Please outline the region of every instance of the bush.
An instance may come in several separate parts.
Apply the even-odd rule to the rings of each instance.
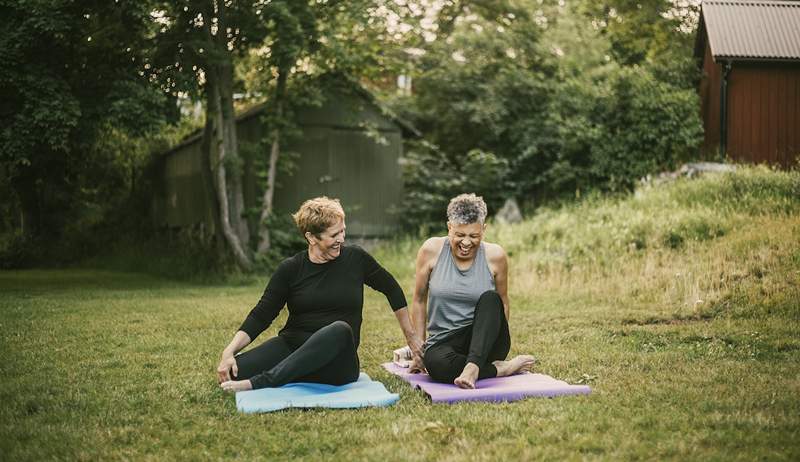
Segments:
[[[270,249],[266,255],[258,257],[257,263],[260,267],[259,270],[270,270],[275,268],[281,261],[289,256],[293,255],[307,247],[307,242],[299,232],[289,212],[275,211],[267,218],[266,224],[270,232]]]
[[[684,179],[639,191],[634,195],[621,198],[593,195],[577,203],[564,205],[558,208],[542,208],[531,218],[520,224],[500,229],[493,227],[494,232],[500,231],[504,234],[491,237],[503,243],[507,252],[517,254],[533,252],[538,263],[563,265],[589,261],[600,266],[622,254],[639,255],[642,249],[673,251],[681,251],[699,242],[711,241],[729,234],[760,215],[800,214],[800,172],[779,172],[760,167],[743,167],[732,173],[706,175],[697,179]]]
[[[696,155],[703,133],[698,111],[697,95],[694,91],[674,87],[667,83],[658,81],[642,67],[620,68],[608,81],[609,92],[598,100],[594,116],[599,135],[591,149],[591,170],[595,178],[595,183],[610,190],[631,190],[638,179],[649,173],[674,169],[681,162],[688,161]]]
[[[508,186],[498,179],[507,177],[509,172],[509,162],[491,153],[475,149],[470,151],[462,158],[451,160],[432,145],[423,142],[412,145],[401,161],[405,192],[399,210],[395,210],[406,229],[415,231],[422,235],[426,235],[443,230],[446,222],[446,209],[451,198],[462,193],[474,193],[484,198],[491,213],[500,207],[506,196]]]
[[[515,197],[537,205],[581,196],[594,190],[630,192],[638,180],[647,174],[674,169],[681,163],[697,157],[702,135],[696,91],[655,79],[651,70],[638,66],[626,67],[610,64],[602,68],[560,80],[510,66],[497,73],[482,73],[481,91],[467,91],[475,85],[473,74],[456,67],[452,73],[441,70],[422,79],[417,104],[426,106],[411,116],[427,131],[429,143],[418,142],[411,146],[403,164],[406,196],[403,206],[403,220],[409,228],[425,231],[434,223],[440,222],[447,199],[460,192],[473,192],[483,195],[491,207],[500,205],[506,197]]]

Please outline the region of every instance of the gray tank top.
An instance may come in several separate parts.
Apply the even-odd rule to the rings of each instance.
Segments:
[[[429,278],[427,307],[428,337],[424,347],[427,348],[445,338],[453,331],[471,325],[473,321],[475,307],[480,296],[486,291],[495,289],[495,282],[485,256],[484,243],[480,244],[473,262],[470,268],[464,271],[460,270],[457,266],[452,255],[448,239],[444,239],[443,247]]]

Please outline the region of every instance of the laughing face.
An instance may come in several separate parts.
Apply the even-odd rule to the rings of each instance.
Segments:
[[[329,227],[318,235],[308,234],[310,246],[310,255],[313,261],[317,263],[321,263],[334,260],[340,255],[342,246],[345,239],[345,232],[346,226],[343,220],[339,220],[337,223]]]
[[[452,255],[458,260],[467,261],[471,261],[475,256],[484,234],[485,224],[480,223],[464,224],[448,223],[448,236]]]

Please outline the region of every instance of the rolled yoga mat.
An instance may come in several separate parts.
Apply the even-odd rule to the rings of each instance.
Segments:
[[[357,381],[344,385],[338,386],[314,383],[292,383],[279,387],[236,392],[236,404],[239,411],[247,413],[270,412],[293,407],[298,408],[355,408],[377,406],[388,406],[399,400],[399,394],[389,393],[381,382],[372,381],[368,375],[362,372]]]
[[[525,373],[504,377],[483,379],[476,382],[476,389],[463,389],[453,384],[439,383],[432,380],[428,374],[410,374],[408,370],[390,362],[382,364],[384,368],[408,382],[412,387],[421,389],[435,403],[454,403],[464,401],[504,402],[514,401],[530,397],[552,397],[570,395],[583,395],[591,393],[591,388],[586,385],[572,385],[544,374],[532,373]]]

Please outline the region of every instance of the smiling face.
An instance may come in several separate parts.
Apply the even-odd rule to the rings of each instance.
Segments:
[[[485,228],[485,224],[480,223],[460,224],[448,222],[448,236],[452,255],[458,260],[467,261],[473,260],[477,252],[477,250],[482,240]]]
[[[336,223],[323,231],[316,235],[306,231],[306,237],[309,243],[309,256],[313,263],[322,263],[334,260],[341,254],[341,247],[344,242],[346,225],[343,218]]]

